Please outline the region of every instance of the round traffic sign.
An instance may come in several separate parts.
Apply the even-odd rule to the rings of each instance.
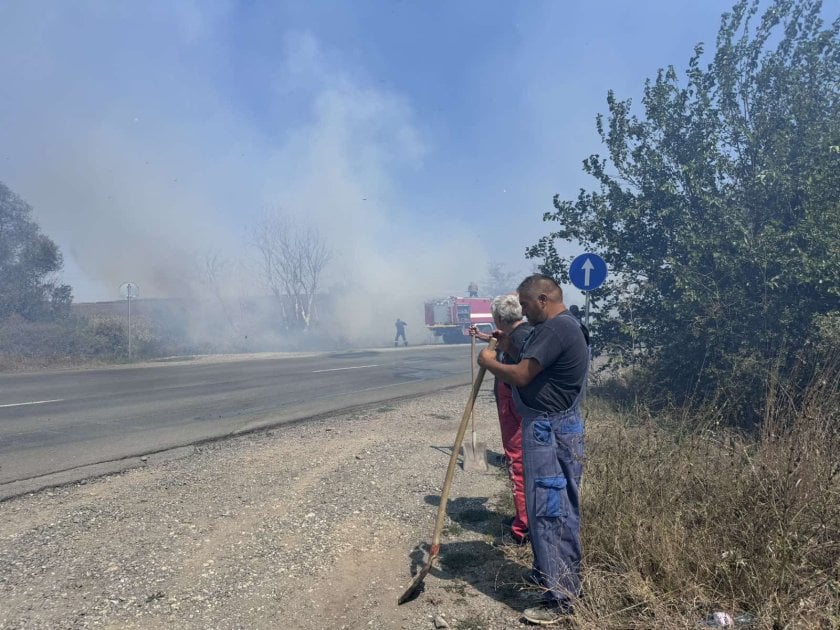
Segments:
[[[585,253],[576,257],[572,262],[569,268],[569,276],[573,285],[582,291],[590,291],[599,288],[605,281],[607,274],[607,267],[605,261],[599,255],[591,253]]]

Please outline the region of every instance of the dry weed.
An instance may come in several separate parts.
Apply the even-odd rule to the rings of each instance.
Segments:
[[[837,628],[840,624],[840,431],[840,370],[827,368],[800,396],[793,396],[778,382],[769,394],[764,423],[759,433],[750,437],[722,427],[715,411],[699,417],[676,413],[655,419],[642,409],[605,419],[602,408],[590,415],[587,469],[584,478],[585,599],[577,623],[584,628],[691,628],[711,611],[724,610],[734,615],[749,613],[754,628]]]

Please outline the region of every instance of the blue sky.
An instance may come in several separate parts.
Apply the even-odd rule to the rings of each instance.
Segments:
[[[602,149],[593,125],[596,113],[604,111],[607,90],[638,100],[645,79],[670,63],[683,70],[697,42],[713,46],[721,15],[732,3],[715,0],[656,0],[636,2],[531,1],[525,2],[400,0],[279,2],[6,0],[0,10],[0,179],[33,205],[36,219],[65,253],[65,280],[74,286],[77,301],[115,299],[120,282],[134,280],[146,297],[195,293],[196,260],[213,251],[235,262],[240,276],[230,281],[244,291],[260,291],[250,284],[248,234],[263,213],[279,212],[319,228],[335,251],[326,286],[353,282],[362,290],[399,286],[427,296],[463,291],[470,279],[483,280],[490,261],[524,274],[531,270],[523,250],[548,231],[541,219],[556,193],[569,197],[590,183],[581,172],[581,159]],[[581,253],[571,243],[561,248],[568,254]]]

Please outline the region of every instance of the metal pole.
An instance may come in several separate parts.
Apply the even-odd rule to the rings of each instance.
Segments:
[[[585,321],[584,323],[588,330],[589,327],[590,313],[590,297],[589,292],[585,292]]]
[[[589,377],[591,372],[592,360],[592,347],[591,336],[588,349],[587,378],[584,384],[583,396],[585,401],[588,388]],[[585,325],[588,331],[589,330],[590,310],[590,296],[588,290],[585,294]]]
[[[128,316],[128,358],[131,362],[132,349],[131,344],[131,289],[131,284],[129,284],[127,290]]]

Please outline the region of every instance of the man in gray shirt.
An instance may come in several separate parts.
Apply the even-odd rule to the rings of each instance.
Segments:
[[[564,305],[562,290],[552,278],[538,274],[527,277],[517,289],[523,313],[535,328],[524,344],[518,364],[505,364],[498,361],[494,352],[486,349],[479,354],[478,363],[501,380],[512,385],[518,411],[523,418],[522,433],[526,504],[534,561],[530,579],[545,589],[545,597],[541,605],[524,610],[526,620],[543,625],[557,623],[565,616],[572,614],[574,601],[581,596],[581,566],[579,486],[582,472],[584,427],[580,404],[585,388],[589,362],[588,338],[585,330]]]

